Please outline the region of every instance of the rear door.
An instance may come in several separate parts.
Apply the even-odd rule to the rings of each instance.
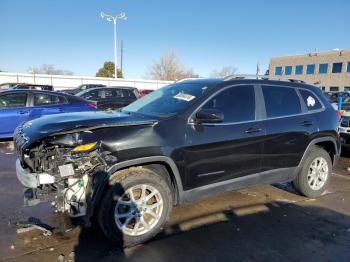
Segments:
[[[38,118],[39,117],[45,115],[56,114],[65,112],[65,101],[59,98],[62,96],[60,96],[46,93],[37,92],[33,92],[32,95],[32,106],[31,110],[30,119]]]
[[[309,143],[310,135],[316,131],[316,125],[313,114],[307,113],[305,106],[301,96],[295,87],[272,85],[262,85],[262,96],[265,103],[266,113],[266,118],[263,122],[265,123],[267,133],[264,145],[264,150],[262,162],[262,170],[272,170],[282,168],[294,167],[298,165],[306,148]]]
[[[255,102],[255,87],[252,85],[240,85],[231,87],[221,91],[205,103],[201,108],[206,109],[215,109],[220,111],[224,114],[224,119],[223,123],[212,124],[188,124],[186,133],[187,141],[183,153],[186,176],[185,189],[189,189],[245,176],[256,173],[261,172],[261,156],[263,149],[263,140],[265,133],[264,127],[261,121],[255,121],[258,119],[259,109]]]
[[[12,137],[14,131],[17,126],[23,122],[27,121],[29,116],[29,109],[27,106],[28,95],[27,92],[16,92],[14,93],[4,94],[0,95],[0,138],[7,138]]]

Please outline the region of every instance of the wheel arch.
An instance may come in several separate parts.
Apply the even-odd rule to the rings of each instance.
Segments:
[[[340,149],[338,149],[337,143],[335,138],[331,136],[325,136],[327,137],[316,138],[311,141],[308,145],[302,157],[298,167],[302,167],[303,163],[305,160],[309,152],[313,146],[318,146],[322,148],[327,151],[331,158],[333,166],[335,165],[338,157],[339,157],[340,153]]]
[[[177,167],[173,160],[171,158],[164,156],[150,156],[152,157],[147,157],[129,160],[118,163],[110,167],[107,171],[108,180],[110,180],[118,171],[133,167],[142,166],[148,166],[152,169],[157,169],[164,175],[168,175],[172,186],[174,191],[174,202],[176,205],[180,201],[183,191],[183,187],[181,177]]]

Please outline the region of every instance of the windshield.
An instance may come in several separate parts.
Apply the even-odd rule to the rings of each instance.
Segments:
[[[208,86],[202,84],[196,83],[177,83],[175,84],[169,85],[157,90],[138,100],[129,105],[122,110],[124,112],[131,112],[160,117],[167,117],[175,115],[179,113],[187,108],[191,105],[208,90]]]

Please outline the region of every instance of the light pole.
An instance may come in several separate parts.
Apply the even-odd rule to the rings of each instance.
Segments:
[[[115,73],[115,79],[119,78],[118,77],[117,72],[117,44],[116,31],[116,27],[117,21],[118,19],[127,20],[127,16],[126,16],[125,12],[122,12],[117,15],[118,16],[113,16],[106,14],[103,12],[100,13],[100,14],[103,20],[105,17],[108,22],[112,22],[113,20],[114,26],[114,55]]]

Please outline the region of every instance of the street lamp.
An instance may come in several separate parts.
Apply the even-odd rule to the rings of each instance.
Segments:
[[[114,26],[114,54],[115,72],[115,76],[116,80],[118,78],[117,71],[117,46],[116,31],[116,27],[117,21],[118,19],[127,20],[127,16],[126,16],[125,12],[122,12],[117,15],[118,16],[113,16],[106,14],[103,12],[100,13],[100,14],[103,20],[105,17],[108,22],[112,22],[113,20]]]

